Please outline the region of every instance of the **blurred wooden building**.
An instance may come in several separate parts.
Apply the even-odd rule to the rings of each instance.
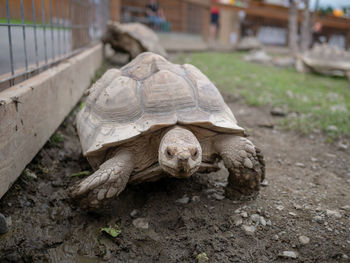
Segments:
[[[205,38],[207,37],[210,19],[210,8],[211,4],[210,0],[158,0],[159,5],[162,9],[165,15],[167,21],[170,25],[170,30],[173,32],[178,32],[196,34],[200,34]],[[124,22],[146,22],[146,10],[145,8],[149,1],[147,0],[110,0],[111,9],[110,18],[114,20],[118,20]]]
[[[288,1],[281,0],[274,3],[269,3],[262,0],[247,1],[245,1],[247,6],[240,6],[221,3],[216,3],[212,0],[212,4],[218,6],[223,15],[220,22],[222,27],[221,31],[237,33],[237,26],[234,26],[235,23],[240,23],[238,35],[246,35],[248,34],[256,36],[265,44],[283,45],[287,45],[288,25],[289,10],[288,5]],[[315,23],[319,23],[322,27],[320,34],[327,42],[333,40],[340,46],[346,48],[350,48],[350,19],[345,17],[338,17],[330,15],[322,15],[317,13],[315,16]],[[299,10],[299,15],[298,19],[300,24],[302,17],[302,10]],[[226,37],[222,37],[222,41],[228,42],[229,38],[225,32]]]

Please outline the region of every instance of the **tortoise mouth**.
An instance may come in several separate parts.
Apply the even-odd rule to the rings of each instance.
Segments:
[[[198,167],[196,166],[189,169],[184,169],[184,167],[178,168],[180,169],[175,169],[171,167],[164,165],[163,168],[164,172],[165,171],[174,177],[179,178],[188,178],[192,176],[192,174],[193,174],[198,170],[199,166]]]

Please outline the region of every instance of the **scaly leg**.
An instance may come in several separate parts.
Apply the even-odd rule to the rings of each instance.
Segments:
[[[115,196],[119,195],[124,189],[133,170],[134,165],[133,162],[133,154],[127,150],[121,149],[113,157],[102,164],[99,169],[87,178],[82,181],[77,185],[72,187],[71,192],[71,196],[74,198],[81,199],[81,203],[84,208],[94,209],[102,206],[110,201]]]
[[[252,198],[256,197],[260,188],[260,183],[264,180],[265,174],[265,163],[262,155],[259,149],[254,146],[248,139],[239,136],[231,135],[221,135],[217,137],[214,145],[215,149],[224,161],[225,166],[229,172],[228,184],[225,190],[227,196],[231,199],[244,199],[244,196],[248,196]]]

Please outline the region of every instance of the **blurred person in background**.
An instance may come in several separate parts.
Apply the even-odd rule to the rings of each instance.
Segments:
[[[212,6],[211,8],[211,12],[210,29],[210,40],[214,41],[216,38],[219,25],[219,8]]]
[[[321,43],[321,39],[320,39],[322,31],[322,27],[323,27],[321,22],[317,22],[313,25],[312,32],[312,36],[313,34],[312,41],[312,45],[316,43]]]
[[[167,23],[164,14],[163,10],[160,7],[157,1],[158,0],[150,0],[148,4],[146,6],[146,12],[148,20],[154,25],[156,29],[161,29],[162,26]]]

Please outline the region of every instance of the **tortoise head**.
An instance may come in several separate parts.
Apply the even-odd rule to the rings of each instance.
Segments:
[[[197,139],[195,135],[190,131],[186,129],[179,126],[175,126],[169,130],[164,134],[160,143],[158,156],[160,167],[165,171],[169,173],[173,176],[179,178],[186,178],[190,177],[193,173],[197,171],[200,166],[202,159],[202,150],[200,144]]]

